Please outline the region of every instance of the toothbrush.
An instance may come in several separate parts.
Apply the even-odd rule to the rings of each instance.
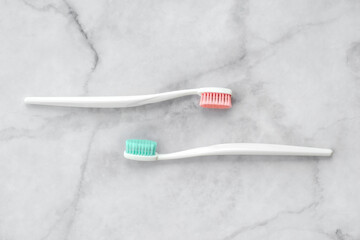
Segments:
[[[126,149],[124,153],[124,157],[131,160],[143,161],[169,160],[195,157],[217,155],[274,155],[297,156],[331,156],[333,151],[331,149],[306,147],[283,145],[264,144],[252,143],[235,143],[221,144],[197,148],[166,154],[158,154],[156,151],[157,144],[155,141],[131,139],[126,141]]]
[[[201,95],[200,106],[206,108],[211,108],[224,109],[231,108],[231,98],[232,90],[225,88],[209,87],[207,88],[189,89],[155,94],[132,96],[119,96],[97,97],[28,97],[24,99],[25,104],[30,104],[54,106],[79,107],[88,108],[119,108],[134,107],[168,100],[190,95]]]

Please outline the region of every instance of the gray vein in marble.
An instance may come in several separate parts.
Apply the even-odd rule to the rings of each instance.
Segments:
[[[286,41],[293,38],[300,33],[307,30],[312,27],[318,27],[333,23],[334,22],[338,20],[341,16],[336,17],[332,18],[331,18],[327,20],[315,22],[311,22],[299,25],[296,26],[291,29],[285,34],[278,39],[274,41],[268,42],[272,45],[277,45]]]
[[[41,240],[45,240],[49,238],[52,233],[58,226],[62,221],[64,217],[69,210],[71,210],[71,206],[68,207],[62,211],[62,212],[58,218],[50,227],[44,235],[44,236],[39,239]]]
[[[29,2],[25,0],[21,1],[26,5],[34,10],[44,12],[46,12],[50,10],[53,10],[59,13],[60,13],[56,7],[52,4],[48,4],[43,6],[37,7],[39,6],[35,6],[29,3]]]
[[[99,124],[94,127],[94,128],[91,136],[88,143],[87,149],[83,163],[81,167],[80,173],[80,177],[77,186],[73,201],[71,205],[73,209],[72,217],[71,218],[67,226],[67,229],[65,235],[65,239],[68,239],[71,233],[74,224],[76,220],[76,218],[78,211],[79,203],[81,198],[82,190],[84,182],[85,175],[89,161],[90,157],[91,148],[94,141],[96,135],[100,128]]]
[[[357,76],[358,77],[360,77],[360,42],[356,42],[350,45],[352,46],[348,49],[347,54],[347,64],[351,70],[353,74]]]
[[[93,66],[92,64],[91,70],[84,83],[83,88],[85,94],[89,93],[88,92],[88,86],[91,79],[91,75],[96,69],[98,65],[99,61],[99,54],[94,45],[93,41],[89,36],[89,35],[85,30],[82,24],[79,19],[79,15],[77,11],[73,8],[67,0],[62,0],[65,5],[68,13],[71,17],[72,22],[73,22],[81,35],[85,41],[87,45],[91,51],[93,55]],[[43,12],[46,12],[52,9],[52,10],[65,16],[65,14],[63,13],[56,7],[52,4],[48,4],[40,7],[36,6],[35,6],[24,0],[23,0],[24,4],[35,10]]]
[[[238,58],[232,59],[227,62],[223,64],[197,73],[191,76],[187,77],[186,78],[176,82],[177,83],[172,83],[168,84],[161,89],[160,91],[168,91],[168,89],[171,89],[178,90],[182,88],[187,88],[185,87],[191,88],[194,81],[195,81],[209,74],[215,73],[216,72],[225,70],[243,63],[245,60],[246,62],[247,54],[245,48],[244,51]],[[226,86],[220,86],[223,87],[228,87]],[[201,86],[204,87],[208,87],[206,86]]]
[[[347,233],[343,233],[343,230],[339,228],[338,227],[335,231],[331,232],[327,232],[320,230],[313,231],[313,232],[321,234],[332,240],[355,240],[355,238],[351,236],[351,235]]]
[[[316,131],[314,133],[311,137],[307,138],[309,140],[315,139],[320,133],[332,128],[340,124],[342,124],[348,121],[352,121],[355,120],[360,119],[360,117],[345,117],[340,119],[339,119],[325,126],[321,127]]]
[[[299,34],[304,32],[305,31],[309,30],[309,28],[318,27],[319,27],[336,22],[341,16],[338,16],[327,20],[316,22],[311,23],[307,23],[295,26],[286,32],[285,34],[281,36],[277,39],[273,41],[269,41],[264,38],[252,33],[251,34],[254,38],[259,39],[269,44],[268,46],[258,51],[261,53],[261,56],[254,59],[250,62],[249,67],[250,69],[254,67],[263,61],[275,55],[277,51],[278,48],[282,47],[284,43],[293,39]]]
[[[94,56],[94,62],[92,68],[92,72],[96,70],[99,60],[99,55],[93,44],[92,40],[89,38],[88,34],[84,29],[81,23],[80,23],[78,14],[74,9],[74,8],[70,6],[70,4],[66,1],[64,0],[65,3],[68,8],[70,14],[79,31],[86,41],[89,47],[92,51]]]
[[[64,0],[63,0],[68,9],[69,13],[78,29],[81,35],[82,35],[88,46],[91,50],[93,54],[94,62],[93,60],[93,65],[91,69],[91,73],[95,71],[98,65],[99,59],[99,55],[94,45],[93,41],[89,38],[88,34],[84,29],[84,28],[79,20],[79,16],[77,12],[75,10],[69,3],[68,1]],[[88,87],[90,80],[90,76],[88,76],[88,78],[85,82],[83,87],[85,94],[88,92]]]
[[[0,130],[0,141],[3,142],[7,142],[15,139],[26,138],[32,138],[34,137],[30,135],[30,131],[27,129],[20,129],[12,127],[8,127],[10,128],[7,128]]]
[[[343,233],[341,229],[337,229],[335,233],[336,239],[341,240],[350,240],[354,239],[353,237],[346,233]]]
[[[5,142],[17,139],[25,138],[32,139],[36,139],[37,136],[41,134],[41,130],[42,132],[47,126],[51,126],[54,124],[63,124],[67,120],[71,120],[71,119],[79,114],[79,112],[71,112],[65,114],[53,117],[38,117],[45,121],[44,122],[44,123],[38,127],[33,129],[27,128],[21,128],[11,127],[5,128],[0,130],[0,140],[1,142]]]
[[[205,75],[226,69],[236,66],[240,64],[246,60],[247,54],[246,49],[244,49],[242,54],[238,57],[225,63],[224,64],[200,73],[196,74],[196,78],[203,77],[201,76]]]
[[[323,193],[323,186],[321,185],[320,178],[320,169],[319,165],[320,161],[321,160],[317,159],[315,161],[314,178],[313,176],[314,184],[314,201],[315,207],[316,207],[323,202],[324,198]]]
[[[274,216],[265,220],[252,224],[251,225],[242,227],[223,239],[224,240],[229,240],[233,239],[242,234],[248,231],[254,230],[265,226],[275,221],[280,217],[284,216],[285,215],[295,215],[301,214],[306,211],[315,208],[317,205],[316,201],[311,203],[298,210],[292,211],[282,211],[278,213]]]

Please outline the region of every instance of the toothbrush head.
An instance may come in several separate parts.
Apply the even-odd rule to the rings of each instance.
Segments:
[[[126,140],[126,149],[124,153],[124,157],[131,160],[146,161],[150,161],[157,160],[157,154],[156,150],[157,144],[155,141],[145,140],[133,139],[129,139],[131,140]]]
[[[200,90],[201,97],[200,102],[200,106],[206,108],[227,109],[232,107],[231,100],[231,96],[232,92],[230,89],[222,88],[204,88]]]

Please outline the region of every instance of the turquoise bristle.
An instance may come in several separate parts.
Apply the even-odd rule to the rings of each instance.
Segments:
[[[148,156],[152,156],[156,155],[156,151],[157,143],[154,141],[148,140],[132,139],[131,139],[126,141],[126,153],[135,155]]]

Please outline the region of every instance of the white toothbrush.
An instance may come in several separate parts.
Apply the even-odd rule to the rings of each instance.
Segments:
[[[201,147],[173,153],[165,154],[158,154],[156,151],[157,143],[149,140],[142,140],[132,139],[126,141],[126,149],[123,156],[128,159],[140,161],[146,161],[167,160],[216,155],[275,155],[298,156],[331,156],[333,151],[330,149],[306,147],[283,145],[248,143],[234,143],[214,145],[206,147]]]
[[[232,90],[225,88],[210,87],[208,88],[203,88],[183,90],[155,94],[132,96],[119,96],[97,97],[28,97],[23,100],[27,104],[32,104],[54,106],[79,107],[90,108],[119,108],[134,107],[168,100],[190,95],[201,95],[200,104],[201,107],[210,108],[216,108],[220,109],[231,108],[231,98]]]

